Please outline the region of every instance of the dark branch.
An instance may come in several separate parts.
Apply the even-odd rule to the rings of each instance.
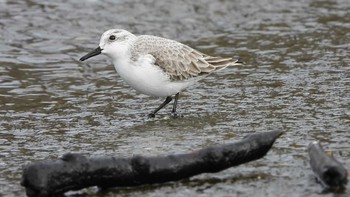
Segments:
[[[344,189],[347,183],[347,179],[348,173],[341,163],[336,160],[333,156],[326,154],[319,142],[310,143],[309,148],[310,164],[315,175],[320,182],[324,187],[326,189],[336,190],[340,190]]]
[[[50,160],[35,162],[25,166],[21,183],[26,189],[27,196],[49,196],[56,194],[63,193],[70,190],[78,190],[86,187],[97,186],[103,188],[119,186],[136,186],[144,184],[161,183],[171,181],[175,181],[193,176],[202,173],[208,173],[217,172],[228,168],[234,166],[261,158],[267,153],[275,141],[283,132],[278,131],[249,135],[239,142],[209,147],[191,153],[174,155],[153,157],[135,156],[130,158],[110,157],[106,156],[100,157],[87,157],[81,154],[67,154],[58,160]]]

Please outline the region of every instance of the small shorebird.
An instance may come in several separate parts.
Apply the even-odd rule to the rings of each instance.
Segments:
[[[151,118],[156,116],[154,115],[172,100],[172,96],[175,95],[172,113],[176,117],[176,107],[180,92],[197,81],[216,71],[230,66],[243,64],[237,60],[230,58],[215,57],[207,55],[176,41],[164,38],[148,35],[141,35],[137,36],[125,30],[119,29],[112,29],[103,33],[98,47],[80,59],[82,61],[102,53],[105,54],[112,59],[115,68],[119,75],[126,83],[139,92],[147,95],[159,97],[166,97],[165,101],[147,116]]]

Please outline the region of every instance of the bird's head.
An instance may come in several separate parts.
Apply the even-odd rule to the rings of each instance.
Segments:
[[[135,40],[136,36],[133,34],[125,30],[119,29],[110,29],[112,30],[108,30],[102,34],[99,45],[100,46],[95,49],[81,58],[80,57],[80,61],[83,61],[94,56],[98,55],[102,53],[105,54],[113,59],[113,58],[117,58],[118,56],[123,55],[127,52],[132,42]]]

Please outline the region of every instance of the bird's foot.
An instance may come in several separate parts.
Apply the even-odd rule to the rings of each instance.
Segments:
[[[149,113],[147,117],[150,118],[155,118],[155,113],[150,113],[150,115]]]
[[[177,114],[176,112],[172,112],[172,116],[174,119],[178,118],[182,118],[185,117],[181,114]]]

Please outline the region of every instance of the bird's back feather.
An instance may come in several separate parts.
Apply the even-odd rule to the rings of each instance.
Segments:
[[[179,42],[159,37],[146,35],[141,35],[143,36],[138,36],[136,41],[131,48],[132,59],[136,60],[138,57],[136,56],[150,54],[155,58],[155,64],[162,68],[164,72],[168,74],[171,80],[177,81],[178,80],[184,80],[196,77],[203,75],[207,75],[217,70],[230,66],[242,64],[237,60],[230,58],[215,57],[207,55]]]

